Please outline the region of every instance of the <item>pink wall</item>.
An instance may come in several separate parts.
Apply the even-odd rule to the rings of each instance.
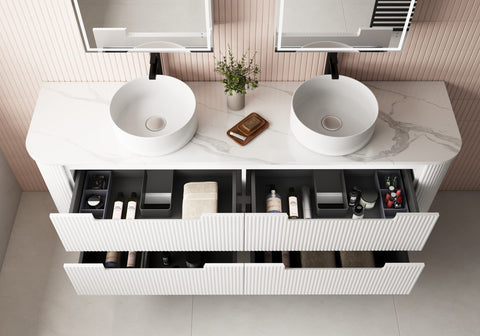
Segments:
[[[29,158],[24,144],[41,81],[124,81],[147,74],[148,54],[85,54],[70,0],[0,0],[0,114],[0,145],[23,190],[46,190],[34,162]],[[443,189],[480,190],[480,139],[479,125],[480,79],[480,0],[418,0],[417,11],[404,50],[398,53],[369,53],[340,55],[340,73],[362,80],[442,80],[446,82],[463,139],[462,151],[450,170],[443,185]],[[274,0],[214,0],[214,43],[216,56],[230,44],[238,55],[249,48],[258,51],[257,60],[262,70],[261,80],[278,81],[302,81],[321,73],[326,55],[322,53],[274,53]],[[212,54],[195,53],[164,56],[165,72],[184,80],[218,80],[213,71],[214,61]]]

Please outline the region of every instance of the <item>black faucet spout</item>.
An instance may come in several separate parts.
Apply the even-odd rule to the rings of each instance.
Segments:
[[[162,75],[163,73],[160,55],[159,53],[151,53],[150,58],[150,63],[149,78],[150,80],[154,80],[156,79],[156,75],[158,74]]]
[[[330,53],[327,53],[327,60],[326,62],[324,74],[331,74],[333,80],[339,79],[338,62],[337,52],[332,53],[328,52]]]

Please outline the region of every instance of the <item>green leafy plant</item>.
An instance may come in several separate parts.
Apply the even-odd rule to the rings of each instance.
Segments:
[[[256,51],[252,58],[249,57],[249,51],[243,54],[240,59],[236,59],[233,55],[230,47],[228,47],[227,54],[221,56],[221,59],[216,62],[215,72],[216,72],[224,76],[222,80],[225,86],[225,92],[233,96],[233,92],[245,94],[247,89],[253,89],[258,87],[257,75],[261,72],[255,61]]]

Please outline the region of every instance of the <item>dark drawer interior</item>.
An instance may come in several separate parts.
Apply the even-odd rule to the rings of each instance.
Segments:
[[[191,182],[196,182],[213,181],[218,183],[218,207],[217,211],[221,213],[234,213],[238,211],[237,196],[240,192],[241,180],[240,182],[241,175],[239,171],[235,170],[174,170],[171,191],[170,204],[166,203],[161,207],[169,210],[161,212],[156,218],[181,218],[182,214],[183,190],[184,184]],[[124,197],[124,209],[127,200],[133,192],[137,194],[137,209],[140,208],[142,193],[144,185],[145,171],[141,170],[114,170],[109,172],[109,184],[108,197],[103,198],[106,202],[105,208],[89,210],[84,206],[86,194],[90,195],[95,192],[84,187],[89,184],[87,180],[96,171],[77,171],[75,179],[76,183],[71,206],[71,212],[91,212],[97,218],[112,218],[113,204],[118,193],[123,193]],[[152,216],[144,216],[139,209],[135,218],[152,218]],[[102,196],[107,195],[107,191],[102,190],[97,193]]]
[[[251,252],[214,252],[210,251],[206,252],[137,252],[136,268],[189,268],[188,263],[195,268],[201,268],[206,263],[279,263],[284,262],[281,251],[266,252],[261,251]],[[382,267],[387,263],[409,263],[408,252],[402,251],[376,251],[374,252],[359,252],[362,253],[371,253],[374,263],[370,267]],[[79,263],[105,263],[106,252],[81,252]],[[338,251],[334,252],[315,252],[333,258],[332,262],[323,265],[317,265],[318,268],[325,267],[333,268],[331,267],[341,268],[346,266],[342,265],[342,257]],[[292,251],[288,253],[290,262],[289,267],[294,268],[313,267],[302,265],[302,256],[300,251]],[[120,258],[119,268],[126,268],[128,252],[120,252]],[[164,257],[168,258],[168,265],[164,264]],[[266,257],[267,253],[271,257]],[[359,253],[357,252],[348,252],[351,253]]]
[[[408,263],[409,261],[408,252],[402,251],[376,251],[372,252],[347,252],[353,254],[357,253],[364,254],[371,254],[372,260],[373,262],[371,266],[355,265],[357,267],[384,267],[385,263]],[[308,253],[314,253],[318,254],[318,263],[317,268],[327,267],[331,268],[332,267],[341,268],[346,266],[342,265],[342,257],[339,251],[319,251],[317,252],[307,252]],[[252,252],[252,262],[257,263],[285,263],[285,256],[281,256],[283,252],[279,251],[269,252],[258,251],[256,252]],[[313,266],[306,266],[302,264],[302,256],[301,254],[306,252],[295,251],[288,252],[289,267],[292,268],[315,267]]]
[[[176,252],[136,252],[136,259],[135,268],[201,268],[206,263],[233,263],[242,262],[237,260],[237,252],[213,252],[209,251],[205,252]],[[105,262],[107,252],[82,252],[79,259],[79,263],[85,264],[92,263],[99,263],[104,264]],[[118,268],[126,268],[128,252],[120,252],[119,264]],[[168,261],[168,265],[163,264],[166,258]]]
[[[380,218],[385,217],[385,212],[382,202],[385,195],[379,187],[377,170],[340,170],[344,185],[338,188],[344,193],[342,198],[343,202],[347,201],[347,204],[334,204],[329,208],[328,204],[319,204],[319,191],[324,186],[319,186],[322,182],[322,178],[327,179],[331,176],[320,170],[251,170],[247,175],[247,194],[251,194],[251,212],[266,212],[266,199],[271,185],[275,185],[277,193],[281,196],[282,212],[287,212],[288,206],[287,194],[292,186],[295,190],[298,200],[299,218],[303,218],[302,203],[302,188],[307,186],[312,218],[352,218],[353,207],[348,205],[348,194],[355,187],[361,190],[367,190],[376,193],[378,197],[373,208],[364,210],[364,218]],[[411,171],[405,170],[397,170],[401,180],[404,196],[409,205],[409,211],[418,212],[418,208],[413,187],[413,175]],[[389,218],[394,217],[394,212],[390,211],[387,216]],[[399,211],[407,211],[405,208]]]

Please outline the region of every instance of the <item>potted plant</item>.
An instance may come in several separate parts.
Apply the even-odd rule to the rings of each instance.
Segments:
[[[230,47],[228,47],[227,54],[221,56],[221,59],[216,62],[215,72],[216,72],[224,76],[223,81],[225,88],[225,92],[227,95],[227,104],[230,109],[235,110],[243,109],[245,105],[245,98],[246,90],[258,87],[258,83],[257,76],[260,72],[258,65],[255,62],[256,51],[252,58],[250,58],[248,50],[240,59],[236,59],[233,55]]]

